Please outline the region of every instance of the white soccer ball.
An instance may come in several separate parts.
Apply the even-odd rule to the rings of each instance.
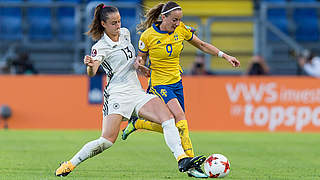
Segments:
[[[220,178],[224,177],[229,174],[230,170],[230,163],[228,159],[223,155],[219,154],[211,154],[206,160],[204,164],[204,169],[206,174],[211,178]]]

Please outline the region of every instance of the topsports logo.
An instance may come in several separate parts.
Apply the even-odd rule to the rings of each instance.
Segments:
[[[253,126],[266,127],[271,131],[275,131],[279,126],[292,127],[297,131],[301,131],[306,126],[310,125],[320,127],[320,88],[307,89],[299,88],[294,89],[292,88],[288,88],[284,85],[273,82],[267,83],[252,83],[239,82],[235,83],[226,83],[225,89],[231,104],[230,109],[231,116],[240,116],[246,126],[253,127]]]

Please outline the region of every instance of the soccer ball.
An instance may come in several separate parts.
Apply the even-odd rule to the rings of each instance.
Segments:
[[[220,154],[211,154],[206,160],[204,164],[204,169],[206,174],[211,178],[219,178],[224,177],[229,174],[230,170],[230,163],[228,159],[224,156]]]

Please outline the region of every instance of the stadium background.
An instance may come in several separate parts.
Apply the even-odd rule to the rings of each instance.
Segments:
[[[185,71],[184,77],[186,113],[196,154],[205,154],[220,153],[226,155],[231,163],[231,172],[227,179],[266,180],[310,180],[319,179],[319,162],[320,92],[319,79],[306,76],[297,63],[297,56],[305,49],[310,49],[319,54],[319,2],[315,0],[263,0],[259,1],[245,0],[185,0],[177,2],[183,7],[185,23],[196,28],[198,36],[241,60],[241,68],[233,69],[224,60],[205,55],[206,68],[215,74],[208,76],[192,76],[189,71],[195,59],[200,52],[186,43],[182,56],[181,65]],[[122,17],[122,25],[130,29],[133,42],[136,48],[139,36],[135,34],[135,26],[144,10],[158,3],[158,1],[121,0],[105,1],[73,0],[0,0],[0,67],[6,66],[7,60],[14,58],[21,52],[27,52],[39,74],[7,74],[0,70],[0,113],[4,114],[5,106],[10,107],[12,114],[8,119],[0,117],[0,180],[35,179],[57,179],[52,175],[59,163],[70,158],[84,143],[99,137],[102,117],[101,109],[102,97],[102,89],[105,84],[103,76],[88,78],[85,74],[85,68],[82,64],[83,55],[89,54],[92,43],[84,34],[92,17],[94,7],[101,2],[119,7]],[[175,162],[161,135],[145,131],[133,134],[125,141],[119,140],[110,150],[82,164],[66,178],[70,179],[128,179],[132,180],[151,179],[190,179],[184,174],[178,172]],[[264,57],[270,69],[270,76],[250,76],[243,75],[253,54]],[[145,89],[147,84],[146,79],[140,78]],[[9,130],[3,130],[7,123]]]
[[[318,12],[320,7],[318,2],[314,0],[266,0],[262,1],[240,0],[229,0],[195,1],[177,1],[183,8],[185,23],[196,28],[198,36],[204,40],[212,43],[222,50],[238,58],[241,62],[241,68],[233,69],[229,64],[218,58],[205,55],[206,69],[214,72],[214,76],[190,76],[190,70],[195,59],[201,52],[186,42],[181,59],[181,64],[184,70],[184,74],[187,114],[191,130],[255,130],[270,131],[278,130],[301,131],[307,130],[318,131],[320,124],[319,115],[320,91],[318,86],[319,80],[305,76],[297,64],[297,55],[305,49],[311,49],[316,53],[319,49],[319,31]],[[94,9],[99,1],[69,0],[0,0],[0,8],[0,43],[1,65],[5,64],[6,60],[20,52],[27,52],[39,74],[26,77],[21,75],[0,75],[1,87],[0,104],[5,104],[12,108],[12,116],[9,121],[9,128],[47,128],[62,129],[66,128],[99,129],[101,117],[102,90],[104,86],[104,80],[99,76],[95,78],[87,78],[82,60],[83,56],[90,53],[90,48],[93,42],[84,35],[92,18]],[[145,10],[158,3],[158,1],[116,0],[102,2],[119,7],[122,17],[122,24],[130,30],[133,42],[136,47],[139,36],[134,29]],[[262,55],[270,68],[270,77],[249,77],[243,76],[252,55]],[[142,83],[146,86],[145,78],[141,78]],[[238,96],[236,102],[231,94]],[[60,121],[65,123],[56,123]]]

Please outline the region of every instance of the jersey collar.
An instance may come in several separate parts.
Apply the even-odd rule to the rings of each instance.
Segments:
[[[174,32],[169,33],[168,31],[161,31],[160,28],[159,29],[157,25],[161,24],[159,23],[154,23],[152,26],[155,31],[161,33],[161,34],[165,34],[168,33],[169,35],[173,33]]]
[[[106,33],[104,33],[104,38],[107,43],[108,44],[112,47],[114,48],[118,46],[120,41],[121,34],[120,34],[118,42],[116,42],[112,41]]]

